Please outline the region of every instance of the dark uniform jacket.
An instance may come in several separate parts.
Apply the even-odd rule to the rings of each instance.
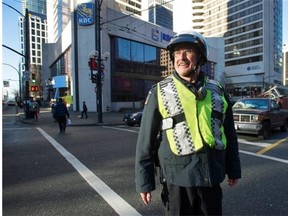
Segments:
[[[141,125],[138,137],[136,152],[135,170],[136,176],[136,188],[137,192],[149,192],[155,189],[155,157],[152,156],[154,151],[158,132],[160,131],[158,155],[162,172],[167,183],[185,187],[204,186],[210,186],[221,183],[225,178],[226,173],[230,179],[237,179],[241,178],[241,171],[238,147],[238,143],[233,119],[232,108],[228,96],[224,95],[229,105],[226,112],[224,124],[224,129],[227,140],[227,146],[226,150],[216,150],[211,148],[207,145],[202,149],[196,153],[185,156],[178,156],[172,153],[165,132],[160,130],[162,117],[158,109],[157,88],[155,85],[149,93],[146,100],[142,118]],[[191,84],[180,78],[178,74],[174,71],[174,76],[184,84],[192,91],[194,91],[204,84],[204,72],[199,76],[195,86],[191,88]]]

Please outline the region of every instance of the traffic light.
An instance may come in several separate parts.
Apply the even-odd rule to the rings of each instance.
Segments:
[[[33,86],[35,85],[31,86],[31,90],[30,88],[31,92],[38,92],[38,86]]]
[[[97,83],[97,75],[98,75],[95,71],[91,70],[91,77],[92,83]]]
[[[88,64],[90,68],[90,70],[97,70],[97,65],[96,58],[90,58]]]
[[[31,74],[32,78],[32,82],[35,83],[36,81],[36,74],[34,73]]]

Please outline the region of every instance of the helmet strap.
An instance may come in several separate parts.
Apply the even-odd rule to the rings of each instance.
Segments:
[[[190,76],[192,79],[198,69],[199,66],[198,65],[194,66],[194,67],[190,72]]]
[[[191,70],[191,77],[193,77],[196,72],[197,71],[201,64],[201,60],[199,59],[202,59],[202,55],[200,54],[198,58],[196,66],[195,65],[194,69]]]

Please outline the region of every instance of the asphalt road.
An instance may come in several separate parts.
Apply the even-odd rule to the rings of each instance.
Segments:
[[[15,121],[15,109],[6,107],[3,111],[3,154],[2,158],[3,164],[3,215],[67,215],[71,216],[76,215],[164,215],[160,198],[161,184],[157,183],[157,190],[153,192],[153,202],[148,206],[144,205],[135,191],[134,176],[134,168],[135,146],[139,128],[123,125],[101,126],[82,126],[68,127],[66,134],[59,134],[57,125],[52,120],[50,124],[42,126],[22,124]],[[288,171],[288,134],[275,131],[269,140],[264,141],[260,138],[251,136],[239,136],[243,177],[236,187],[230,188],[223,181],[223,207],[224,215],[287,215],[288,209],[288,189],[287,185]]]

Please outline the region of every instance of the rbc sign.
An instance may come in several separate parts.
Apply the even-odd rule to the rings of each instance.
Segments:
[[[172,36],[165,33],[161,32],[160,31],[156,29],[152,29],[152,39],[156,41],[160,41],[159,40],[162,42],[163,41],[169,42],[171,40]]]
[[[77,6],[77,16],[78,24],[83,26],[92,25],[94,22],[94,4],[92,3],[84,3]]]

